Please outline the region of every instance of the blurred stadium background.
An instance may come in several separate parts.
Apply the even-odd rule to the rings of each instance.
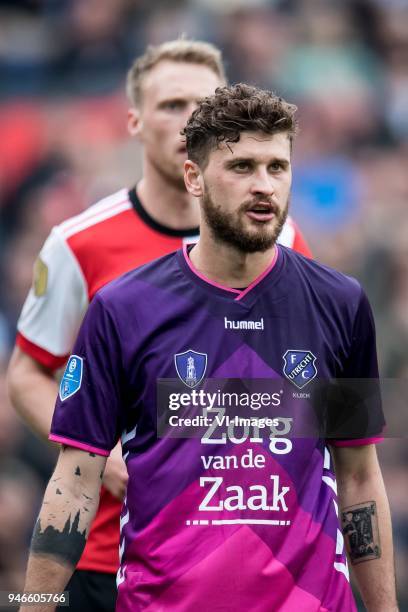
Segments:
[[[377,321],[379,354],[382,376],[408,380],[408,0],[0,0],[0,485],[0,590],[20,588],[30,534],[44,487],[55,458],[55,451],[32,436],[15,416],[5,394],[5,369],[13,343],[17,317],[31,282],[33,260],[52,226],[115,190],[135,183],[141,173],[140,148],[127,137],[124,76],[133,58],[149,43],[158,43],[182,34],[216,43],[224,52],[229,79],[274,89],[298,105],[301,129],[295,151],[292,211],[319,260],[358,277],[371,299]],[[393,515],[401,611],[408,609],[408,452],[406,431],[405,438],[390,439],[381,444],[380,453]]]

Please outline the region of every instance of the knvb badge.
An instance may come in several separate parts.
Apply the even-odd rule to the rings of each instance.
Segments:
[[[69,359],[62,377],[59,390],[59,396],[62,402],[73,395],[80,389],[82,381],[83,365],[83,359],[76,355],[72,355]]]
[[[182,353],[174,355],[175,366],[178,376],[188,387],[192,388],[198,385],[204,377],[207,366],[207,354],[197,352],[190,349]]]
[[[317,369],[315,365],[316,358],[311,351],[305,350],[287,350],[283,356],[284,363],[284,367],[283,369],[284,375],[300,389],[306,386],[317,374]]]

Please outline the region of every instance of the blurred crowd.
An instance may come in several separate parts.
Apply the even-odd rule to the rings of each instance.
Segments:
[[[21,587],[21,573],[36,510],[56,452],[32,436],[13,413],[5,393],[5,369],[14,339],[16,321],[31,282],[33,261],[52,226],[119,188],[136,184],[141,172],[140,146],[128,137],[126,128],[127,104],[124,92],[124,78],[133,58],[150,43],[157,43],[183,35],[216,43],[224,53],[229,80],[242,81],[275,90],[298,106],[301,129],[294,149],[294,180],[291,212],[305,234],[318,260],[359,278],[368,294],[376,317],[381,374],[388,379],[408,379],[408,0],[0,0],[0,551],[0,590]],[[407,431],[401,431],[401,439],[387,439],[379,450],[393,514],[401,610],[408,610],[408,562]]]

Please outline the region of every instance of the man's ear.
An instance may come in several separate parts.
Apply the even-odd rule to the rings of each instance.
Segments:
[[[140,110],[134,107],[128,108],[128,121],[127,125],[128,127],[128,131],[131,136],[140,136],[142,132],[143,128],[143,122],[141,116]]]
[[[204,185],[202,173],[199,165],[191,160],[187,159],[184,164],[184,180],[186,188],[189,193],[195,197],[202,197],[204,190]]]

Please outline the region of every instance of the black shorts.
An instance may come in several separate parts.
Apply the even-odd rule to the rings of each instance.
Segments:
[[[60,612],[115,612],[115,607],[117,594],[116,583],[116,575],[92,571],[76,570],[74,573],[65,590],[69,592],[69,606],[61,607],[56,608]]]

